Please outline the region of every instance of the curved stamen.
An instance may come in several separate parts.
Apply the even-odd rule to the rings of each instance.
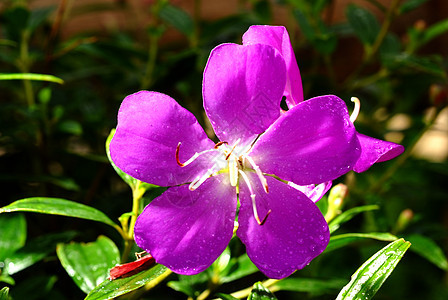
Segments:
[[[259,226],[263,225],[266,221],[268,216],[271,212],[271,210],[268,211],[263,219],[261,221],[258,215],[255,198],[256,195],[254,193],[248,177],[247,176],[243,171],[239,170],[239,172],[241,176],[245,182],[251,194],[250,197],[251,197],[253,212],[255,218]]]
[[[233,152],[240,141],[240,139],[238,139],[235,143],[230,151],[227,155],[225,159],[226,160],[228,160],[232,153]]]
[[[254,160],[249,156],[247,155],[242,156],[247,160],[255,171],[266,193],[269,193],[267,181],[262,172],[260,168],[256,165]]]
[[[198,158],[201,155],[211,152],[219,152],[221,151],[217,148],[216,148],[205,150],[201,152],[197,152],[189,159],[186,162],[182,163],[181,164],[179,157],[179,153],[181,142],[179,142],[176,148],[175,155],[176,161],[179,166],[183,167],[188,165]]]
[[[229,144],[227,143],[229,142],[221,141],[217,143],[216,143],[214,147],[216,149],[218,149],[221,145],[225,144]]]
[[[354,109],[351,115],[350,116],[350,120],[353,124],[354,123],[358,116],[360,111],[360,100],[356,97],[352,97],[351,100],[355,104]]]

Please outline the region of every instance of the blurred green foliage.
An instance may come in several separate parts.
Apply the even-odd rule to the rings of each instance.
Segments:
[[[448,251],[447,227],[448,169],[447,156],[423,158],[413,155],[412,151],[448,105],[447,54],[440,41],[447,41],[448,17],[426,20],[423,12],[441,5],[437,0],[378,1],[361,0],[343,7],[343,16],[335,16],[340,1],[332,0],[239,0],[237,9],[224,17],[212,19],[200,12],[206,1],[193,0],[189,11],[177,1],[159,0],[145,1],[138,7],[140,19],[131,20],[135,13],[133,1],[93,1],[76,5],[71,0],[53,1],[54,6],[34,7],[35,1],[4,0],[0,5],[0,183],[2,207],[18,199],[34,197],[66,198],[98,209],[114,220],[120,219],[124,228],[132,214],[122,214],[132,210],[131,192],[109,163],[104,144],[116,122],[116,116],[122,98],[142,88],[169,94],[194,114],[204,126],[201,91],[202,72],[211,49],[222,42],[241,42],[241,36],[251,24],[273,24],[286,26],[291,36],[303,81],[305,98],[326,94],[335,94],[347,100],[354,95],[362,100],[361,114],[356,123],[358,131],[382,139],[394,139],[408,150],[396,160],[376,165],[364,174],[349,174],[340,181],[348,186],[349,194],[343,202],[344,221],[333,222],[343,244],[318,258],[309,266],[284,282],[270,285],[279,299],[297,299],[304,296],[316,299],[333,299],[357,268],[385,245],[378,236],[350,236],[351,233],[389,233],[416,243],[374,299],[448,299],[447,265],[444,253]],[[111,227],[104,224],[62,217],[36,214],[19,215],[13,213],[0,215],[0,251],[0,284],[10,288],[1,290],[0,298],[27,299],[81,299],[86,296],[69,277],[56,256],[56,245],[73,239],[77,242],[93,242],[100,235],[107,235],[122,249],[139,251]],[[224,265],[192,277],[170,275],[168,285],[162,284],[145,297],[153,299],[196,297],[211,284],[227,300],[237,287],[243,289],[264,278],[251,265],[246,256],[232,257]],[[125,25],[144,20],[138,27],[87,28],[69,35],[70,20],[87,15],[104,13],[116,19],[119,13],[126,13]],[[250,299],[273,298],[258,282]],[[4,261],[20,262],[25,258],[32,260],[9,274]],[[145,186],[150,189],[142,196],[145,203],[160,194],[161,189]],[[242,253],[239,241],[231,241],[232,255]],[[397,116],[408,121],[403,126],[394,127],[390,124]],[[15,245],[8,245],[8,235],[14,235]],[[226,274],[214,282],[214,273]],[[139,190],[139,183],[132,182],[133,191]]]

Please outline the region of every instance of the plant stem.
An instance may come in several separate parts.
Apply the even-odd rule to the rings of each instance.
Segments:
[[[134,242],[134,229],[137,218],[140,211],[141,201],[146,189],[140,188],[141,181],[137,181],[139,182],[132,188],[133,202],[132,210],[132,214],[130,222],[127,233],[123,231],[122,237],[123,235],[125,246],[124,244],[124,249],[122,254],[121,261],[126,262]]]
[[[25,30],[21,32],[20,49],[19,60],[17,64],[19,70],[23,73],[29,73],[29,68],[30,64],[29,57],[29,49],[28,45],[29,37],[29,30]],[[29,108],[31,108],[35,103],[34,95],[31,83],[31,81],[27,79],[24,79],[23,82],[25,97]]]

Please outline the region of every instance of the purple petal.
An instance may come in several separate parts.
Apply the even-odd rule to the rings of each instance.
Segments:
[[[270,46],[261,44],[245,46],[233,44],[223,44],[212,50],[204,72],[203,85],[204,108],[218,138],[222,141],[232,143],[239,139],[244,143],[267,129],[280,114],[280,104],[286,81],[285,63],[279,52]]]
[[[291,181],[299,185],[317,184],[333,180],[352,169],[360,155],[360,147],[354,126],[350,120],[345,102],[334,95],[316,97],[300,103],[281,116],[256,142],[250,155],[263,172],[276,175],[284,180]]]
[[[320,184],[312,184],[303,186],[301,185],[297,185],[293,183],[290,182],[287,184],[303,193],[315,203],[318,202],[331,187],[332,185],[332,181],[328,181]]]
[[[277,49],[281,54],[285,60],[287,72],[287,80],[284,95],[289,108],[291,108],[299,103],[303,101],[303,93],[300,73],[288,33],[285,27],[281,26],[255,25],[249,28],[243,36],[243,45],[258,44],[264,44],[269,45]]]
[[[207,180],[195,191],[190,191],[186,185],[170,188],[164,193],[149,204],[138,218],[135,227],[135,239],[138,246],[152,255],[158,263],[166,266],[173,271],[180,274],[189,275],[196,274],[204,270],[212,264],[224,250],[232,237],[236,210],[236,196],[235,189],[221,180],[228,180],[225,176],[214,177]]]
[[[361,146],[361,155],[355,165],[353,169],[356,172],[360,173],[365,171],[371,167],[374,163],[386,161],[394,158],[398,156],[404,152],[404,146],[390,142],[377,139],[358,133],[357,135]]]
[[[212,148],[214,144],[207,136],[193,115],[168,96],[157,92],[141,91],[126,97],[121,105],[118,115],[118,125],[110,146],[111,157],[115,164],[124,172],[142,181],[163,186],[175,185],[191,181],[205,166],[199,162],[184,167],[180,167],[176,161],[176,146],[181,142],[179,153],[181,162],[185,162],[197,152]]]
[[[279,279],[288,276],[296,270],[304,268],[313,259],[325,250],[329,240],[329,233],[328,226],[320,211],[314,203],[301,192],[271,177],[267,178],[269,189],[269,195],[264,192],[256,176],[252,176],[252,184],[256,194],[256,202],[260,218],[264,217],[270,208],[271,212],[263,225],[259,225],[255,219],[253,213],[250,194],[247,187],[244,183],[240,185],[240,199],[241,205],[238,217],[239,227],[237,234],[245,245],[248,256],[267,277]]]

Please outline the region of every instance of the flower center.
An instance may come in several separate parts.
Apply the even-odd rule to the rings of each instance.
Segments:
[[[189,188],[192,192],[196,189],[209,178],[223,172],[229,172],[229,177],[230,185],[234,187],[239,191],[239,187],[240,177],[247,186],[249,190],[255,219],[259,225],[263,225],[271,211],[270,209],[264,218],[260,221],[257,210],[255,198],[256,196],[249,178],[246,172],[255,172],[266,193],[269,192],[266,178],[259,167],[255,162],[248,154],[253,144],[248,147],[243,147],[239,146],[240,140],[239,138],[231,147],[227,142],[219,142],[212,148],[195,154],[184,163],[180,162],[179,154],[181,143],[178,144],[175,154],[177,164],[182,167],[186,166],[194,161],[199,157],[204,154],[212,152],[219,152],[214,158],[214,164],[202,175],[197,177],[190,183]]]

